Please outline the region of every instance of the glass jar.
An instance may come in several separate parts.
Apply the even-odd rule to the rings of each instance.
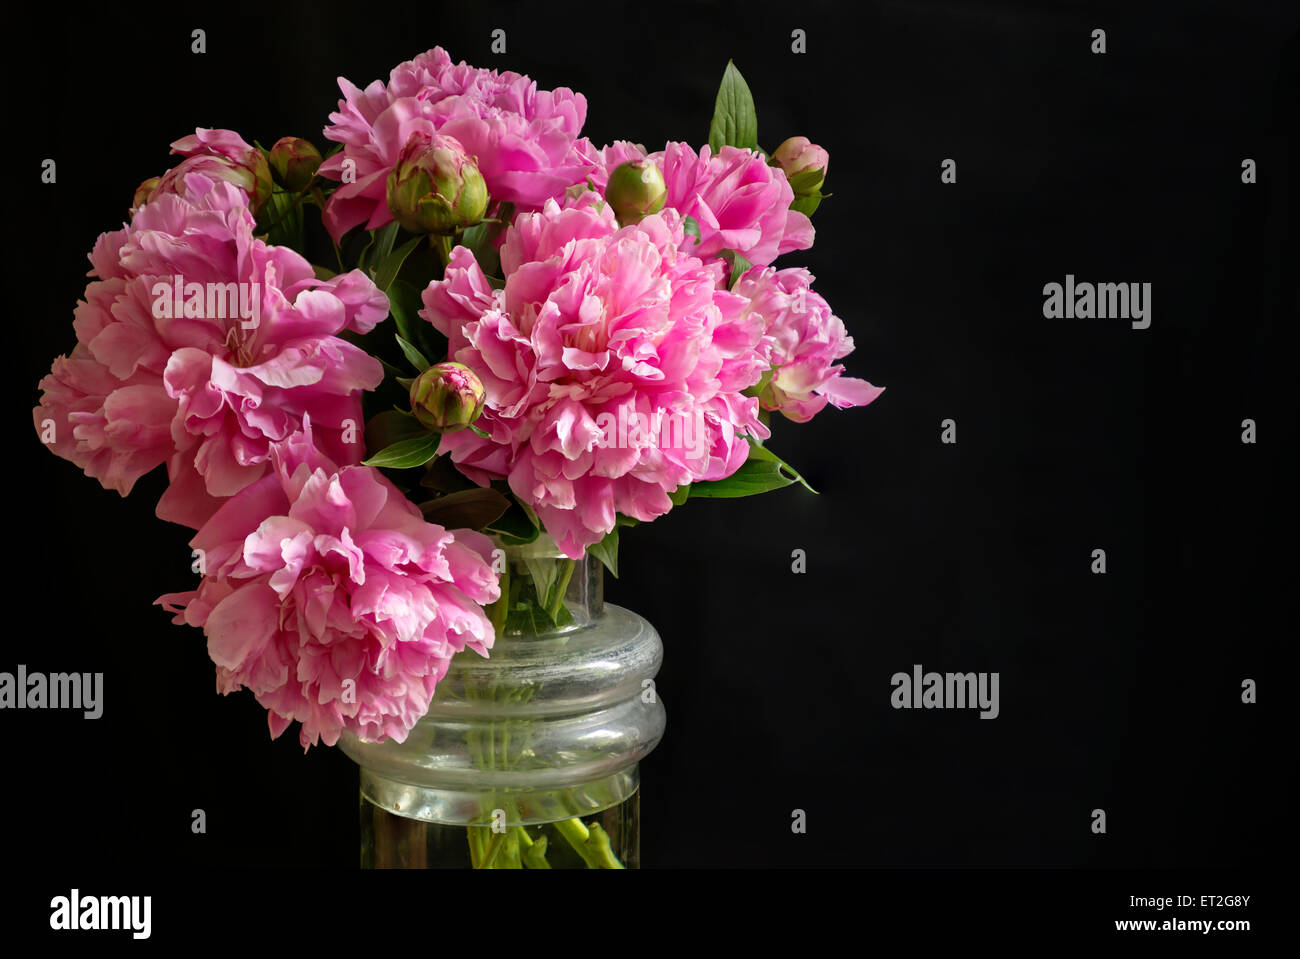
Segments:
[[[652,683],[662,661],[662,645],[656,630],[638,614],[603,602],[603,565],[593,556],[570,561],[545,534],[528,546],[504,546],[493,556],[501,576],[502,600],[486,609],[497,631],[488,659],[468,650],[456,655],[436,690],[431,707],[403,742],[369,743],[345,733],[339,745],[361,768],[361,866],[367,868],[639,868],[639,762],[662,737],[666,714]]]

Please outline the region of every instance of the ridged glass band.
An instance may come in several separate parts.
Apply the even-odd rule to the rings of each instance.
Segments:
[[[380,808],[407,818],[452,825],[482,825],[504,820],[506,825],[527,825],[584,816],[628,799],[638,787],[637,763],[657,745],[665,726],[665,711],[651,682],[662,662],[662,644],[656,631],[643,617],[601,600],[601,565],[590,557],[564,570],[570,576],[563,598],[573,621],[540,633],[503,629],[487,659],[470,652],[458,654],[437,689],[432,706],[403,742],[366,743],[345,734],[339,745],[361,768],[362,796]],[[539,563],[567,563],[553,547],[545,545],[506,550],[510,575],[550,575]]]

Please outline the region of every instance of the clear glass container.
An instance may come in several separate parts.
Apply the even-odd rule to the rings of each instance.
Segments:
[[[345,733],[339,745],[361,768],[361,864],[363,868],[635,868],[639,866],[638,761],[655,747],[664,732],[665,712],[652,683],[662,661],[662,645],[656,630],[639,615],[603,601],[603,568],[598,559],[568,560],[545,535],[530,545],[504,547],[498,556],[503,598],[487,610],[496,628],[496,641],[486,660],[469,650],[457,655],[439,684],[429,710],[403,742],[368,743]]]

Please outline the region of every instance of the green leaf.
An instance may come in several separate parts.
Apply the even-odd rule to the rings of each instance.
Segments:
[[[695,244],[700,243],[701,239],[699,224],[693,217],[688,215],[683,217],[683,234],[696,237]]]
[[[555,615],[539,601],[535,603],[519,601],[509,612],[505,624],[505,632],[520,632],[528,634],[539,634],[571,624],[574,618],[566,605],[560,603]]]
[[[435,496],[470,489],[479,488],[456,469],[451,458],[445,456],[437,458],[427,465],[419,484],[423,488],[431,491]],[[496,490],[508,498],[508,486],[502,482],[503,489]]]
[[[258,216],[258,221],[267,235],[267,242],[274,245],[290,246],[296,249],[303,249],[303,220],[302,211],[296,200],[295,196],[276,186]]]
[[[792,177],[787,177],[793,192],[797,195],[808,194],[819,191],[815,189],[821,185],[825,177],[825,171],[820,168],[814,168],[801,171]]]
[[[547,608],[552,601],[552,590],[556,586],[560,571],[558,562],[554,559],[525,556],[524,562],[534,586],[536,596],[542,607]]]
[[[481,529],[498,520],[510,506],[510,500],[490,487],[458,491],[418,504],[426,521],[451,528]]]
[[[423,322],[418,315],[418,311],[422,306],[421,294],[419,290],[404,281],[398,280],[391,285],[389,293],[389,302],[390,312],[396,325],[398,334],[409,343],[414,343],[418,338],[419,324]]]
[[[538,538],[540,531],[517,502],[512,499],[510,505],[502,516],[485,526],[484,532],[496,534],[505,545],[520,545],[533,542]]]
[[[668,495],[674,506],[682,506],[690,496],[691,484],[685,484],[680,486],[673,492]]]
[[[387,254],[374,271],[374,283],[382,291],[386,292],[396,278],[403,264],[412,251],[418,246],[423,237],[414,237],[396,249]]]
[[[499,251],[490,245],[485,245],[475,252],[475,259],[480,268],[489,279],[490,285],[495,289],[504,288],[504,279],[499,279],[499,275],[503,272],[500,260]]]
[[[618,551],[619,543],[618,526],[616,526],[598,543],[588,547],[588,551],[599,559],[616,579],[618,575]]]
[[[427,436],[430,432],[409,413],[395,410],[385,410],[370,418],[365,427],[365,441],[367,450],[384,450],[399,442]]]
[[[542,524],[535,511],[525,502],[515,499],[519,506],[527,516],[534,526],[541,528]]]
[[[790,485],[796,481],[783,472],[780,464],[759,459],[749,459],[732,475],[722,480],[697,482],[690,487],[690,498],[737,498],[758,494]]]
[[[488,241],[490,232],[497,224],[486,221],[481,221],[461,231],[457,239],[458,245],[464,246],[477,255],[478,249]]]
[[[715,102],[715,108],[709,131],[709,144],[713,153],[717,154],[724,145],[754,150],[758,149],[756,112],[752,95],[748,86],[733,61],[729,60],[721,82]]]
[[[719,255],[728,265],[730,271],[729,275],[728,290],[733,289],[742,275],[754,265],[747,258],[733,250],[725,249]]]
[[[373,265],[381,263],[390,256],[400,225],[394,221],[377,231],[372,232],[372,240],[363,253],[361,260],[362,264],[373,275]]]
[[[362,465],[398,469],[406,469],[421,466],[434,458],[442,436],[437,432],[421,437],[400,441],[384,449],[363,461]]]
[[[465,246],[477,257],[486,249],[492,248],[496,239],[507,227],[513,211],[513,204],[507,202],[502,204],[497,216],[489,219],[484,219],[460,232],[456,238],[455,245]]]
[[[748,461],[761,461],[776,464],[787,474],[791,477],[794,482],[798,482],[812,493],[817,493],[797,471],[769,449],[752,440]]]
[[[506,202],[501,204],[496,217],[489,220],[483,220],[461,232],[458,236],[456,242],[470,250],[485,275],[492,277],[501,272],[499,253],[493,242],[506,228],[514,209],[513,204]]]
[[[415,346],[410,343],[399,334],[394,336],[407,360],[416,368],[417,372],[422,372],[427,369],[432,365]]]
[[[790,209],[811,217],[813,213],[817,210],[821,202],[828,194],[822,194],[819,192],[808,196],[796,198],[790,205]]]

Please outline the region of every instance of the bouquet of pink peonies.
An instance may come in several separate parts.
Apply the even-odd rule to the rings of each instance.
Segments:
[[[158,598],[178,621],[203,628],[222,694],[247,687],[267,710],[273,737],[297,720],[301,744],[335,744],[344,731],[370,742],[403,741],[428,708],[454,656],[468,647],[484,657],[512,616],[560,624],[567,613],[551,588],[504,592],[494,550],[548,536],[570,560],[591,553],[616,572],[619,528],[650,521],[695,497],[739,497],[803,482],[767,445],[772,413],[803,423],[825,408],[868,405],[882,390],[842,374],[853,341],[802,267],[774,268],[777,257],[811,247],[828,154],[801,136],[767,154],[758,148],[753,98],[734,64],[726,68],[706,146],[672,142],[653,152],[625,140],[598,149],[581,135],[587,101],[570,89],[542,90],[526,76],[456,64],[437,47],[362,89],[340,79],[343,97],[324,132],[332,153],[290,136],[266,149],[226,130],[199,130],[171,145],[181,162],[137,189],[127,225],[95,241],[89,283],[74,313],[75,345],[42,381],[33,420],[42,443],[124,497],[143,474],[165,465],[169,482],[156,515],[192,529],[199,587]],[[331,262],[313,263],[307,251],[333,249]]]

